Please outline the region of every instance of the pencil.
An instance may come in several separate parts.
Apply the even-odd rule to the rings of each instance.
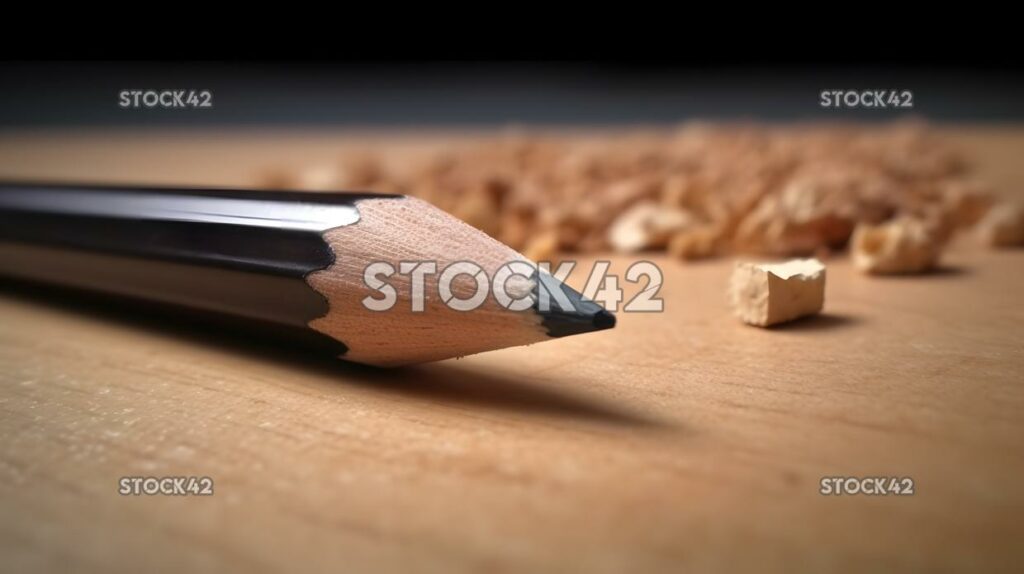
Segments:
[[[545,272],[523,272],[521,264],[533,265],[514,250],[427,203],[407,196],[349,192],[327,193],[9,183],[0,183],[0,275],[100,292],[250,321],[284,333],[303,333],[331,339],[341,359],[379,366],[394,366],[445,359],[614,327],[615,317]],[[480,288],[500,280],[508,294],[503,300]],[[544,288],[552,292],[551,305],[542,305]]]

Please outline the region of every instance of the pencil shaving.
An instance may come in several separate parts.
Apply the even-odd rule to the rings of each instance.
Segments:
[[[944,245],[941,231],[921,220],[908,217],[901,217],[878,225],[862,224],[855,230],[851,243],[853,262],[860,271],[872,274],[891,274],[920,273],[933,269],[937,264]]]
[[[634,206],[616,219],[613,223],[609,232],[609,242],[619,252],[635,252],[647,249],[664,247],[672,236],[695,224],[694,217],[681,209],[662,206],[649,200]]]
[[[975,224],[991,206],[992,192],[973,179],[963,159],[920,123],[901,123],[883,127],[828,126],[770,127],[743,125],[713,126],[694,123],[671,131],[626,131],[613,138],[512,133],[430,151],[408,161],[389,164],[386,152],[349,154],[335,165],[333,177],[318,166],[303,175],[301,171],[265,173],[263,183],[269,187],[342,188],[408,194],[424,199],[521,251],[539,239],[557,237],[557,250],[582,252],[664,250],[681,259],[695,259],[733,252],[791,256],[845,250],[855,227],[905,215],[941,221],[947,235]],[[714,225],[715,233],[705,230],[687,233],[696,224]],[[692,222],[681,224],[679,213],[686,213]]]
[[[729,293],[732,306],[736,315],[747,324],[764,327],[786,322],[818,313],[822,310],[824,302],[825,267],[818,259],[797,259],[778,264],[741,262],[736,264],[731,279]]]
[[[993,208],[978,225],[978,237],[983,244],[993,247],[1008,247],[1024,245],[1024,206],[1017,203],[1002,203]]]

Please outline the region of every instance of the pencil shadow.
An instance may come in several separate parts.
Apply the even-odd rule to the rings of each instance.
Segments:
[[[294,340],[229,323],[224,323],[202,315],[185,314],[168,308],[70,289],[3,279],[0,283],[0,295],[85,316],[98,321],[112,322],[248,356],[258,361],[270,361],[295,369],[311,372],[372,391],[396,393],[423,401],[537,414],[635,427],[656,427],[664,424],[596,397],[589,397],[577,392],[564,391],[525,381],[511,374],[480,370],[447,362],[386,369],[345,362],[323,349],[313,350]],[[586,381],[578,381],[579,387],[583,387]]]
[[[805,331],[817,331],[832,330],[852,326],[862,322],[862,319],[847,315],[830,313],[823,313],[770,327],[774,331],[790,331],[794,332]]]
[[[346,380],[375,389],[384,389],[431,402],[514,411],[633,427],[664,427],[666,424],[594,397],[577,392],[558,390],[539,383],[531,383],[501,372],[484,372],[474,368],[457,365],[450,362],[420,365],[395,369],[381,369],[337,361],[333,371],[345,370]],[[584,387],[585,381],[576,381],[579,387]]]

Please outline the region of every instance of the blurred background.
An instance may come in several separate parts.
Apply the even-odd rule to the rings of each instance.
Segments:
[[[1024,81],[1013,63],[989,58],[978,62],[909,64],[869,62],[834,64],[757,62],[755,54],[750,62],[728,60],[714,64],[688,62],[237,62],[3,63],[0,69],[0,128],[96,126],[305,126],[384,126],[435,125],[488,126],[509,124],[648,124],[700,119],[751,119],[771,121],[810,119],[852,119],[878,121],[908,115],[904,109],[826,109],[819,107],[819,92],[824,89],[900,89],[914,92],[913,115],[939,121],[1004,121],[1024,118]],[[130,89],[208,89],[214,94],[212,110],[164,109],[123,110],[116,105],[118,91]]]
[[[4,63],[0,77],[0,178],[323,190],[362,189],[417,195],[537,259],[566,251],[583,252],[665,250],[684,259],[698,259],[731,251],[787,255],[821,254],[844,249],[856,225],[906,214],[929,221],[944,238],[952,228],[976,223],[1012,177],[998,173],[1015,163],[1001,158],[1020,152],[1020,143],[993,140],[992,131],[1024,121],[1024,80],[1012,62],[997,59],[978,65],[961,62],[920,64],[855,62],[672,61],[633,63],[615,61],[169,62],[93,62]],[[993,154],[1000,158],[984,180],[975,177],[974,168]],[[984,148],[972,147],[970,130],[985,129]],[[183,100],[144,100],[177,89]],[[883,101],[857,101],[857,95],[878,91]],[[941,130],[958,129],[953,147]]]

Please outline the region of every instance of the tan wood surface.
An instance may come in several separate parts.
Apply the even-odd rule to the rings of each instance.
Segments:
[[[874,279],[859,275],[842,259],[829,260],[825,315],[772,332],[743,326],[731,316],[724,297],[731,261],[686,265],[654,257],[665,271],[664,314],[620,314],[617,329],[419,367],[382,371],[252,342],[212,330],[111,311],[103,304],[61,299],[0,283],[0,555],[4,571],[241,571],[634,572],[767,571],[1021,571],[1024,534],[1024,250],[990,252],[960,241],[940,273],[920,278]],[[393,136],[248,132],[230,134],[0,133],[0,176],[243,185],[260,166],[328,162],[341,146],[423,144]],[[958,128],[949,134],[978,164],[983,175],[1008,194],[1024,198],[1024,129]],[[216,490],[210,497],[119,496],[119,476],[210,475]],[[912,476],[917,487],[914,496],[821,496],[821,476]],[[621,273],[630,260],[616,256],[613,267]]]

